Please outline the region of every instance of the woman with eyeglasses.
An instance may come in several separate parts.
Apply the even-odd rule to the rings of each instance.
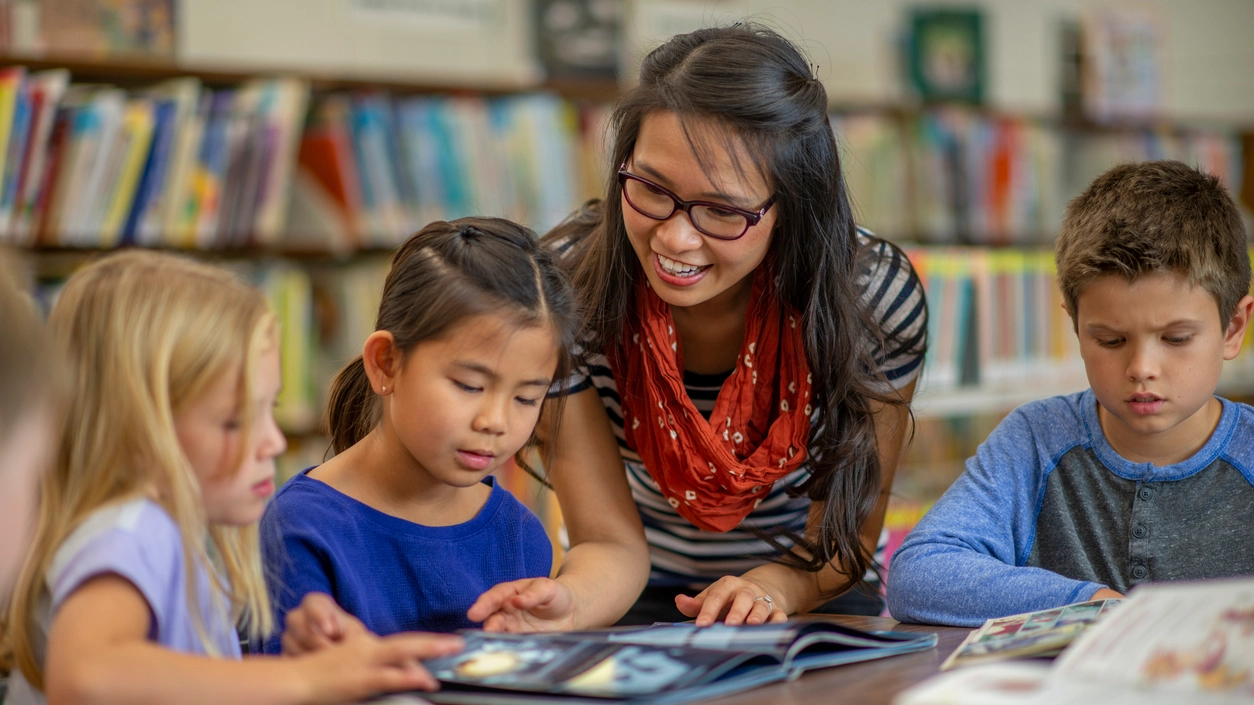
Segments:
[[[588,318],[584,339],[586,363],[566,388],[571,394],[562,417],[541,426],[555,458],[547,473],[560,502],[571,547],[556,578],[504,583],[483,594],[468,615],[490,630],[564,629],[696,619],[697,625],[777,622],[809,610],[879,613],[879,595],[867,586],[898,458],[909,429],[909,406],[925,348],[927,311],[921,284],[900,250],[856,227],[828,117],[826,92],[796,47],[769,29],[742,24],[676,36],[646,57],[638,85],[622,95],[613,116],[613,168],[605,201],[593,202],[545,237],[570,271]]]

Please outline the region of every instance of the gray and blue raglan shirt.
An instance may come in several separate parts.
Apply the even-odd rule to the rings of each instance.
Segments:
[[[889,569],[887,599],[890,612],[898,621],[977,626],[989,618],[1050,608],[1085,600],[1103,586],[1124,593],[1140,582],[1209,578],[1254,574],[1254,407],[1224,400],[1220,422],[1208,442],[1188,460],[1168,466],[1129,462],[1113,450],[1102,432],[1092,391],[1028,403],[1011,413],[968,460],[965,472],[916,526],[893,557]]]

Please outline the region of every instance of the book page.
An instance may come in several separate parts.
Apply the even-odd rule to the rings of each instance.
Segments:
[[[1137,687],[1233,695],[1248,698],[1254,696],[1254,580],[1244,579],[1187,583],[1164,583],[1139,587],[1114,613],[1076,640],[1057,661],[1055,677],[1060,679],[1081,677]]]
[[[1059,679],[1051,677],[1048,664],[1026,661],[979,664],[936,675],[900,693],[893,701],[894,705],[1183,705],[1247,705],[1249,700],[1232,696],[1195,694],[1185,699],[1177,692],[1158,690],[1142,690],[1115,683],[1076,679]]]

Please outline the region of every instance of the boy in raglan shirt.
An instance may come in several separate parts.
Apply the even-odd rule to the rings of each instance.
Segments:
[[[1254,573],[1254,408],[1214,396],[1223,362],[1238,355],[1254,303],[1248,293],[1251,276],[1245,229],[1234,202],[1216,178],[1170,160],[1121,165],[1100,176],[1068,206],[1056,250],[1059,287],[1074,325],[1091,389],[1084,392],[1028,403],[1007,416],[968,462],[965,472],[917,525],[891,560],[887,591],[888,610],[900,621],[976,626],[991,618],[1119,595],[1141,582],[1222,577]]]

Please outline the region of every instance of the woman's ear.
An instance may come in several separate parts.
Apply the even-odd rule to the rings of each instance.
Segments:
[[[392,334],[384,329],[373,333],[367,338],[363,346],[362,358],[365,371],[376,394],[385,395],[391,393],[394,388],[394,379],[399,370],[400,362],[400,354]]]

